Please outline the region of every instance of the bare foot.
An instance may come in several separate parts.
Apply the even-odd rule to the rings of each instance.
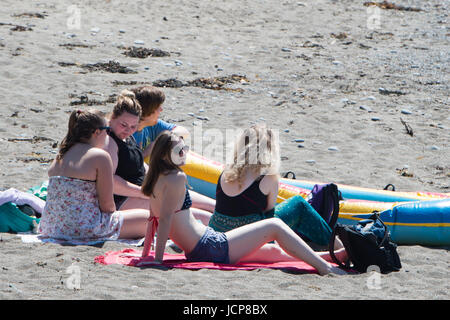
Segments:
[[[347,272],[343,270],[338,267],[336,267],[330,264],[328,264],[328,267],[324,270],[322,271],[318,270],[320,275],[335,274],[340,275],[344,275],[348,274]]]
[[[345,275],[349,274],[347,272],[343,270],[338,267],[334,267],[334,265],[331,269],[330,273],[338,275]]]

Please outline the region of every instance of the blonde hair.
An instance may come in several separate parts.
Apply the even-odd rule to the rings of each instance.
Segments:
[[[267,174],[278,174],[280,163],[279,149],[278,142],[272,129],[268,128],[264,125],[254,125],[249,128],[245,129],[243,133],[235,141],[233,153],[233,162],[226,165],[223,175],[226,183],[237,181],[241,187],[243,176],[250,170],[260,175]]]
[[[142,109],[135,95],[132,91],[124,89],[120,94],[117,99],[117,101],[113,109],[112,116],[113,118],[117,118],[125,112],[138,116],[140,118],[142,114]]]

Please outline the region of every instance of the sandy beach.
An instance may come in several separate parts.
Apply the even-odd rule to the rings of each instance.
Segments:
[[[12,188],[24,191],[47,180],[47,168],[57,151],[57,145],[66,133],[68,117],[72,110],[92,107],[109,113],[120,90],[143,84],[163,86],[166,97],[162,119],[186,127],[192,134],[191,149],[224,163],[225,155],[226,133],[260,121],[278,130],[282,160],[281,172],[294,171],[298,179],[337,183],[379,189],[391,183],[400,191],[450,192],[450,159],[449,48],[448,1],[395,0],[393,9],[364,5],[365,1],[344,0],[292,1],[134,1],[23,1],[3,0],[0,12],[0,97],[3,102],[0,112],[0,191]],[[57,244],[24,244],[16,234],[0,233],[0,300],[19,299],[201,299],[214,300],[237,299],[285,300],[318,299],[379,299],[383,300],[450,299],[449,247],[399,246],[398,250],[403,267],[401,271],[379,276],[374,287],[374,275],[322,276],[263,269],[254,271],[180,270],[141,269],[119,265],[101,265],[94,262],[95,256],[127,247],[114,241],[94,246],[64,246]],[[67,284],[74,265],[80,272],[81,288],[71,290]]]

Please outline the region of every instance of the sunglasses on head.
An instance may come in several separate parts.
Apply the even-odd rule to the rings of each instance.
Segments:
[[[110,128],[109,126],[104,126],[97,128],[100,130],[106,130],[107,133],[109,133],[111,129]]]

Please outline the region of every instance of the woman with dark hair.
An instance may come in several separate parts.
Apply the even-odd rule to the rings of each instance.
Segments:
[[[113,177],[112,162],[108,153],[103,150],[109,127],[106,126],[106,120],[100,112],[95,110],[87,111],[76,110],[72,112],[69,119],[68,131],[61,143],[58,154],[48,170],[49,179],[48,190],[45,207],[39,225],[39,232],[48,237],[69,240],[105,240],[121,238],[139,238],[145,234],[145,222],[149,215],[148,210],[142,209],[123,211],[117,211],[113,198]]]
[[[169,238],[184,251],[188,261],[197,261],[234,264],[240,261],[271,262],[302,260],[314,267],[322,275],[330,273],[344,274],[345,272],[327,262],[324,258],[330,259],[328,253],[316,253],[293,231],[280,219],[272,218],[259,221],[223,233],[215,231],[196,220],[191,212],[191,202],[189,192],[186,187],[187,181],[186,176],[180,168],[185,162],[188,149],[183,140],[169,131],[165,131],[157,137],[150,155],[149,169],[142,187],[142,192],[150,197],[150,217],[142,256],[148,256],[154,232],[156,231],[157,237],[155,248],[155,255],[153,263],[162,263],[166,243]],[[340,259],[345,251],[337,250]],[[267,244],[275,240],[279,245]]]

